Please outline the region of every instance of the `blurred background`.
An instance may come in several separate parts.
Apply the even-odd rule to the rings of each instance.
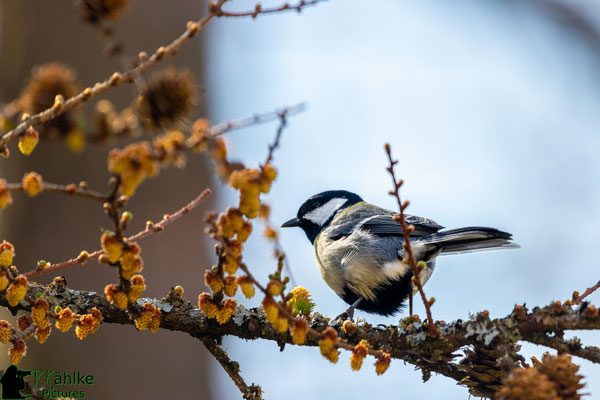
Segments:
[[[301,203],[312,194],[329,189],[347,189],[376,204],[394,209],[383,144],[388,141],[400,162],[397,173],[406,181],[401,194],[412,202],[408,212],[428,217],[449,228],[473,225],[491,226],[511,232],[522,249],[443,257],[424,291],[437,299],[432,311],[435,319],[452,321],[487,308],[493,318],[507,315],[516,303],[533,307],[568,298],[597,282],[598,226],[600,222],[600,141],[599,6],[593,1],[522,0],[502,1],[332,1],[294,13],[212,22],[206,31],[163,64],[188,65],[205,91],[197,113],[217,122],[305,101],[309,110],[290,119],[274,161],[280,174],[268,197],[276,224],[293,217]],[[153,398],[176,394],[180,398],[239,398],[237,388],[198,342],[184,335],[167,332],[138,334],[129,326],[108,326],[80,343],[73,335],[53,334],[45,346],[31,346],[24,367],[85,370],[97,376],[96,394],[124,398],[135,395]],[[399,397],[466,399],[469,393],[449,379],[435,375],[425,385],[413,367],[394,360],[388,372],[379,378],[367,362],[359,372],[352,372],[346,352],[334,366],[313,349],[288,346],[281,354],[276,343],[225,338],[225,348],[239,364],[246,381],[262,385],[266,398],[360,398],[393,394]],[[80,22],[69,1],[47,2],[1,0],[0,100],[15,99],[35,63],[62,61],[78,68],[80,81],[88,85],[120,68],[116,61],[101,57],[103,44],[96,31]],[[108,223],[96,204],[48,195],[31,200],[15,196],[15,204],[0,214],[0,232],[17,246],[18,264],[31,265],[40,258],[63,260],[82,248],[97,248],[99,227]],[[190,301],[203,289],[202,270],[212,262],[212,244],[204,238],[200,210],[143,243],[148,296],[163,297],[171,285],[183,283]],[[179,207],[208,184],[218,193],[207,206],[221,210],[237,201],[235,193],[210,176],[207,160],[192,157],[186,171],[166,169],[159,179],[144,183],[129,207],[136,217],[133,232],[147,220]],[[175,8],[157,0],[136,1],[115,30],[129,54],[156,48],[181,32],[187,20],[203,14],[205,3],[179,0]],[[0,174],[12,183],[34,168],[50,180],[65,183],[85,178],[102,189],[108,175],[102,164],[108,148],[90,146],[82,156],[56,157],[58,144],[44,144],[28,159],[16,156],[1,164]],[[296,283],[310,289],[320,313],[334,317],[347,306],[321,281],[310,244],[300,230],[285,230],[280,234]],[[265,125],[229,134],[230,154],[250,165],[263,161],[277,126]],[[100,291],[115,273],[92,262],[84,269],[66,270],[69,286]],[[247,245],[246,261],[256,275],[264,278],[275,269],[271,248],[255,233]],[[577,358],[591,394],[600,393],[600,368]],[[131,88],[121,87],[110,94],[116,105],[126,106],[133,97]],[[357,316],[371,323],[394,324],[404,315],[381,319],[358,311]],[[589,345],[600,345],[599,333],[573,332]],[[240,0],[228,5],[229,9],[251,10],[254,3]],[[524,344],[524,355],[539,355],[547,349]],[[125,384],[131,378],[156,380],[155,385]],[[57,223],[68,228],[49,244]],[[198,243],[203,243],[206,260],[198,263]],[[258,305],[260,299],[239,299],[246,307]],[[423,305],[417,300],[415,312],[424,316]]]

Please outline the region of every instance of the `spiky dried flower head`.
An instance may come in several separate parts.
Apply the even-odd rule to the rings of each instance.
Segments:
[[[6,297],[8,302],[11,307],[15,307],[20,301],[24,299],[27,291],[27,287],[28,283],[27,278],[23,275],[18,275],[8,288],[6,292]]]
[[[291,329],[292,335],[292,342],[295,344],[300,345],[304,344],[308,330],[308,324],[306,318],[300,317],[295,320],[293,325]]]
[[[41,175],[35,172],[31,172],[23,176],[22,183],[23,189],[30,197],[34,197],[44,190],[43,181]]]
[[[26,354],[27,347],[25,342],[21,339],[16,339],[12,344],[9,349],[9,355],[11,363],[15,365],[19,363],[24,355]]]
[[[355,347],[352,352],[351,359],[351,366],[352,370],[359,370],[361,367],[364,359],[368,353],[368,346],[366,340],[361,340]]]
[[[183,120],[195,105],[197,96],[196,82],[192,72],[186,69],[178,69],[171,67],[155,73],[148,81],[146,85],[141,90],[136,103],[136,110],[141,119],[143,125],[150,130],[173,127]]]
[[[2,179],[0,179],[0,209],[4,208],[11,204],[12,202],[12,196],[10,190],[8,190],[6,180]]]
[[[11,338],[12,334],[12,326],[5,320],[1,320],[0,323],[0,343],[4,343],[2,344],[8,343]]]
[[[309,291],[301,286],[293,288],[292,293],[293,297],[288,301],[288,305],[292,306],[292,311],[297,314],[308,315],[311,313],[316,304],[313,302]]]
[[[8,267],[12,265],[13,259],[15,255],[14,246],[9,242],[5,240],[0,244],[0,267]]]
[[[573,363],[571,357],[566,354],[562,354],[554,356],[546,352],[542,358],[542,362],[534,366],[549,378],[555,386],[558,395],[561,399],[568,400],[579,400],[582,396],[577,392],[585,386],[581,382],[583,376],[578,374],[579,366]]]
[[[390,354],[382,352],[381,353],[377,358],[376,362],[374,363],[376,370],[377,375],[381,375],[386,372],[391,362],[391,358]]]
[[[119,19],[128,8],[131,2],[130,0],[77,0],[77,4],[79,8],[82,18],[86,21],[92,24],[96,24],[103,20],[111,20],[115,21]]]
[[[504,382],[504,386],[496,393],[499,400],[561,400],[556,391],[555,386],[546,375],[540,372],[535,368],[515,368]]]
[[[37,299],[32,307],[32,311],[31,316],[36,325],[42,329],[46,328],[51,324],[47,317],[47,313],[49,310],[49,303],[43,296]]]
[[[37,131],[31,126],[30,126],[24,134],[19,138],[18,147],[22,154],[27,155],[31,154],[34,149],[39,141],[39,135]]]
[[[32,72],[32,76],[28,84],[20,96],[19,103],[21,109],[26,112],[32,114],[36,114],[54,106],[57,95],[61,95],[66,100],[80,92],[79,86],[76,82],[76,74],[75,70],[63,64],[57,63],[48,63],[35,68]],[[63,113],[44,124],[43,128],[39,133],[43,135],[52,135],[56,134],[61,137],[67,135],[75,126],[69,113]]]
[[[68,307],[61,310],[60,311],[58,316],[58,320],[55,325],[62,332],[67,332],[71,327],[74,321],[74,316],[72,310]]]

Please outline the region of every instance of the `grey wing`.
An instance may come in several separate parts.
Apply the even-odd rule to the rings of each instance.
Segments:
[[[399,223],[394,221],[392,215],[378,215],[367,219],[360,225],[361,229],[366,230],[372,234],[379,236],[398,236],[403,235],[402,225]],[[405,220],[407,224],[414,226],[414,230],[411,232],[411,236],[421,236],[431,234],[436,232],[443,228],[442,226],[429,219],[411,215],[405,215]]]
[[[377,236],[403,236],[402,224],[393,221],[393,215],[376,215],[357,221],[350,221],[331,228],[329,236],[333,241],[350,235],[356,229],[360,229]],[[428,235],[436,232],[444,227],[429,219],[424,218],[411,215],[405,215],[405,220],[408,224],[413,225],[415,229],[411,232],[411,236],[419,236]]]

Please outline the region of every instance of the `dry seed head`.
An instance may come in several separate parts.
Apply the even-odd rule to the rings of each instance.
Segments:
[[[195,79],[190,70],[178,70],[174,68],[168,68],[155,74],[151,78],[140,92],[136,105],[136,109],[138,114],[141,118],[143,124],[147,129],[154,130],[172,127],[182,121],[195,105],[197,97],[197,92]]]
[[[89,23],[96,24],[103,20],[110,20],[115,21],[119,19],[128,8],[131,2],[130,0],[78,0],[77,2],[82,18]]]
[[[568,400],[579,400],[582,396],[577,392],[585,386],[581,382],[583,376],[578,374],[579,367],[573,363],[571,358],[568,354],[563,354],[555,356],[545,353],[542,358],[542,362],[537,362],[536,368],[550,379],[555,386],[557,393],[561,399]]]
[[[549,380],[547,376],[540,372],[535,368],[515,368],[504,382],[504,386],[497,392],[497,396],[498,400],[562,400],[558,396],[554,384]]]

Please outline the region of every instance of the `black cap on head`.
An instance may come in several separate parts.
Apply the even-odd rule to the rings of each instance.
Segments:
[[[343,190],[332,190],[319,193],[306,200],[299,209],[296,217],[282,224],[282,227],[301,227],[306,234],[312,244],[322,229],[329,224],[337,212],[350,206],[362,201],[361,197],[354,193]]]

